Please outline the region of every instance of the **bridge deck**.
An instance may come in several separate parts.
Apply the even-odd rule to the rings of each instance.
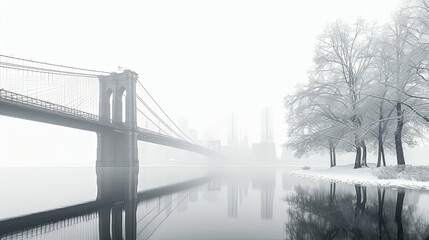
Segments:
[[[109,121],[104,121],[100,120],[98,115],[93,114],[70,108],[42,100],[0,89],[0,115],[2,115],[24,119],[56,125],[74,128],[83,130],[96,132],[107,129],[118,131],[123,131],[127,128],[121,123],[112,123]],[[205,147],[176,138],[138,127],[138,140],[167,146],[177,148],[202,154],[208,156],[219,156],[219,154]]]
[[[6,101],[10,102],[23,104],[28,106],[32,106],[38,108],[65,114],[85,119],[89,121],[98,121],[100,120],[98,115],[93,114],[68,107],[39,99],[16,93],[4,90],[5,89],[0,89],[0,98],[2,101]]]

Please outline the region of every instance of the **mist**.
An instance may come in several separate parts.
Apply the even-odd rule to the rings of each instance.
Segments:
[[[255,239],[429,239],[429,178],[427,133],[429,124],[429,0],[352,0],[300,1],[260,0],[108,1],[0,0],[0,187],[3,209],[0,213],[0,239]]]

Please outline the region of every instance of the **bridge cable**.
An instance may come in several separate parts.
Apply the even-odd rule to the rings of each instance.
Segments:
[[[156,118],[173,133],[178,137],[184,139],[175,131],[158,115],[147,105],[139,95],[136,95],[137,98]]]
[[[166,132],[158,125],[151,119],[138,108],[137,107],[137,111],[138,111],[153,124],[157,127],[159,128],[159,130],[163,132],[167,135],[169,134]]]
[[[55,70],[45,68],[33,67],[22,65],[12,64],[10,63],[0,62],[0,67],[5,68],[7,68],[17,70],[27,71],[39,73],[49,73],[59,75],[70,76],[77,77],[81,76],[91,78],[98,78],[99,75],[91,74],[80,73],[67,71]]]
[[[30,59],[25,59],[11,56],[0,54],[0,58],[1,57],[18,60],[23,61],[40,64],[56,67],[66,68],[70,69],[83,71],[90,72],[107,74],[111,74],[109,72],[96,70],[90,69],[81,68],[75,67],[67,66],[56,64],[48,63],[39,61],[35,61]]]
[[[16,94],[30,97],[36,99],[74,109],[85,112],[97,112],[98,106],[94,105],[98,94],[93,93],[98,91],[93,87],[98,87],[98,80],[96,83],[90,78],[98,78],[100,75],[71,71],[57,70],[60,68],[77,69],[75,70],[98,72],[98,71],[88,69],[68,67],[60,65],[43,63],[41,62],[6,56],[0,54],[0,88]],[[70,81],[75,79],[78,81]],[[44,67],[39,66],[43,64]]]
[[[139,80],[137,82],[143,89],[153,101],[163,113],[178,130],[185,136],[193,142],[196,143],[194,140],[185,133],[183,132],[181,128],[179,128],[176,124],[167,114],[161,107],[148,91]]]

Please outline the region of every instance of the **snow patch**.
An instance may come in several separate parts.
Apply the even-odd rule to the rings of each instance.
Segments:
[[[360,169],[353,169],[353,165],[348,165],[338,166],[331,168],[319,170],[303,170],[293,171],[292,174],[299,177],[304,177],[312,179],[317,180],[332,182],[340,182],[348,184],[359,184],[369,186],[395,187],[398,188],[421,189],[429,190],[429,181],[418,181],[406,179],[380,179],[376,177],[374,172],[376,168],[375,164],[369,164],[369,167],[364,167]]]

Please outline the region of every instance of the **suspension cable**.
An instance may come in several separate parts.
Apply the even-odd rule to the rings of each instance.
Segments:
[[[71,76],[76,77],[81,76],[79,77],[98,78],[98,75],[93,74],[89,74],[73,72],[57,70],[55,70],[44,68],[34,67],[21,65],[15,64],[10,63],[0,62],[0,67],[5,68],[7,68],[17,70],[27,71],[41,73],[49,73],[59,75]]]
[[[169,134],[166,132],[158,125],[144,113],[138,108],[137,107],[137,111],[138,111],[147,119],[153,124],[157,127],[158,127],[159,130],[163,132],[167,135]]]
[[[176,124],[167,114],[161,107],[148,91],[139,80],[137,81],[139,84],[152,100],[158,107],[162,112],[170,121],[180,132],[190,140],[195,143],[195,141],[185,133],[183,132],[181,128],[179,128]]]
[[[136,95],[138,100],[147,108],[145,109],[148,109],[152,114],[154,116],[166,127],[173,133],[178,137],[184,139],[175,131],[158,115],[147,105],[139,95]]]
[[[34,63],[47,65],[56,67],[60,67],[65,68],[77,70],[91,72],[107,74],[111,74],[108,72],[95,70],[82,68],[67,66],[56,64],[49,63],[27,59],[19,58],[17,57],[0,54],[0,57],[4,57],[7,58],[12,59],[29,62]]]

